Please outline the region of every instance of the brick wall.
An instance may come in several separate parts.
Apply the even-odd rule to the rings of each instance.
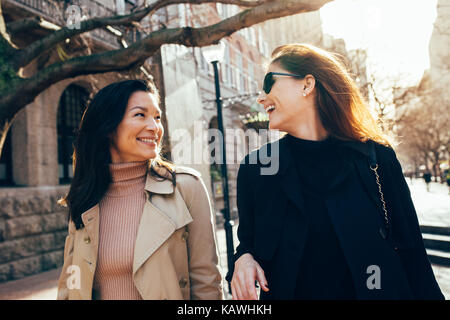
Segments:
[[[57,200],[69,191],[67,186],[50,186],[48,187],[6,188],[0,189],[0,283],[20,278],[62,266],[64,245],[67,232],[67,210],[57,204]]]

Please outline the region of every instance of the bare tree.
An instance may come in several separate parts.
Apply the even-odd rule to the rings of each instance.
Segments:
[[[406,152],[409,153],[409,157],[415,160],[417,165],[417,159],[426,166],[427,170],[432,169],[436,182],[438,176],[441,176],[440,164],[442,160],[448,160],[448,156],[450,144],[450,134],[448,127],[450,120],[449,110],[450,106],[448,101],[441,90],[428,90],[427,92],[421,93],[420,98],[414,105],[409,104],[404,106],[400,116],[396,122],[397,132]]]
[[[383,131],[389,134],[394,134],[394,128],[399,116],[398,106],[408,104],[417,97],[417,86],[413,86],[405,87],[404,79],[407,79],[407,75],[400,74],[390,75],[386,75],[382,67],[376,66],[371,68],[371,70],[368,74],[367,88],[369,101],[376,114],[378,123]]]
[[[42,26],[42,18],[29,18],[6,25],[1,10],[1,0],[0,1],[0,156],[7,133],[16,114],[51,85],[65,79],[76,76],[128,70],[143,65],[146,60],[154,55],[163,44],[178,44],[190,47],[199,47],[217,43],[222,38],[230,35],[236,31],[267,20],[300,13],[318,10],[326,3],[333,0],[282,0],[278,1],[268,0],[158,0],[149,5],[139,8],[128,14],[105,17],[96,17],[83,21],[75,28],[71,26],[61,26],[25,47],[18,47],[11,39],[15,33],[37,26]],[[213,24],[200,27],[190,27],[168,28],[164,26],[151,32],[145,37],[124,48],[77,56],[45,66],[28,77],[23,76],[21,71],[34,60],[50,50],[54,50],[67,39],[72,39],[89,31],[114,27],[139,28],[139,23],[145,17],[151,17],[159,9],[172,5],[183,3],[199,5],[209,3],[235,4],[244,9],[233,16]]]

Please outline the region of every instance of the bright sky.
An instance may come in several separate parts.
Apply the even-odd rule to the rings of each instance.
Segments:
[[[437,0],[336,0],[320,8],[320,12],[324,32],[338,38],[345,39],[347,49],[367,48],[369,57],[369,65],[377,65],[379,69],[396,74],[410,74],[412,83],[419,81],[425,69],[429,68],[429,43],[436,14]]]

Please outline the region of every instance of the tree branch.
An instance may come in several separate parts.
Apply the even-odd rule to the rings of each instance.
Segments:
[[[8,33],[7,34],[6,26],[3,15],[2,10],[1,0],[0,1],[0,51],[1,55],[8,57],[15,49],[14,45],[12,44]]]
[[[269,1],[267,0],[259,0],[255,1],[245,0],[160,0],[142,9],[126,15],[119,15],[111,17],[98,17],[80,22],[80,28],[69,28],[69,26],[64,27],[57,31],[43,38],[36,41],[24,49],[22,49],[14,56],[13,65],[16,70],[27,65],[38,56],[44,52],[52,48],[59,43],[67,39],[83,33],[108,26],[119,26],[128,25],[141,20],[147,15],[151,15],[161,8],[171,5],[184,3],[195,4],[216,3],[233,4],[248,7],[256,7]]]
[[[31,18],[27,18],[20,20],[14,21],[7,24],[6,26],[8,33],[12,36],[14,36],[19,33],[30,30],[31,29],[36,29],[41,27],[42,18],[38,17],[33,17]]]
[[[298,13],[317,10],[326,3],[333,0],[318,0],[312,4],[307,0],[284,0],[271,2],[249,9],[245,10],[236,15],[209,26],[198,28],[192,28],[188,27],[182,28],[164,29],[153,32],[143,40],[134,43],[127,48],[109,51],[92,55],[73,58],[66,61],[53,64],[42,70],[32,77],[27,79],[23,79],[15,87],[14,91],[0,96],[0,106],[13,106],[7,113],[15,113],[28,103],[32,102],[37,95],[53,84],[64,79],[81,75],[127,70],[144,63],[147,58],[152,56],[163,44],[178,44],[188,46],[205,46],[219,42],[222,38],[231,34],[240,29],[268,20]],[[4,112],[0,117],[5,116]]]

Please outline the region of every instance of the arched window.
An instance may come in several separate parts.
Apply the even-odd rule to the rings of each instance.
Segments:
[[[12,175],[12,156],[11,133],[11,129],[10,129],[7,135],[3,148],[2,154],[0,160],[0,186],[10,186],[14,184],[13,182]]]
[[[73,152],[73,145],[75,134],[81,120],[89,95],[89,93],[82,87],[72,84],[67,87],[62,94],[59,104],[57,120],[58,144],[58,171],[60,184],[70,183],[73,176],[72,156]]]

